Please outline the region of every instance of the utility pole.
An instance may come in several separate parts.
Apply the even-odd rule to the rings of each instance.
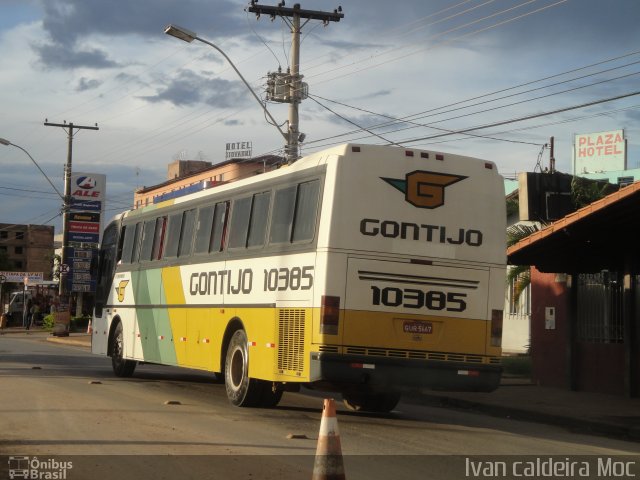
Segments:
[[[71,186],[72,164],[73,137],[77,130],[99,130],[98,126],[89,126],[75,125],[65,121],[63,124],[51,123],[46,118],[43,125],[63,128],[66,132],[68,137],[68,144],[67,161],[64,168],[64,177],[65,181],[64,190],[63,215],[63,231],[62,252],[60,264],[59,279],[59,288],[60,306],[66,305],[68,313],[69,301],[69,292],[67,288],[67,274],[65,270],[67,269],[67,249],[69,246],[68,234],[69,226],[69,213],[71,205]],[[65,333],[68,335],[68,329]]]
[[[262,15],[269,15],[272,21],[279,15],[290,27],[292,35],[292,41],[290,53],[290,65],[286,74],[278,73],[270,74],[268,85],[267,99],[278,102],[289,103],[289,109],[287,143],[285,152],[288,164],[295,162],[299,157],[299,143],[304,140],[305,135],[300,133],[298,106],[302,99],[306,98],[308,92],[307,85],[301,82],[302,76],[299,72],[300,62],[300,31],[311,20],[321,20],[326,27],[331,21],[337,22],[344,17],[341,6],[331,12],[326,12],[301,9],[300,4],[294,4],[293,8],[285,8],[284,0],[276,6],[267,6],[259,5],[257,0],[251,0],[250,6],[246,10],[257,15],[257,19]],[[301,19],[307,20],[301,26]]]
[[[554,145],[554,136],[550,137],[550,167],[549,169],[551,174],[555,173],[555,166]]]

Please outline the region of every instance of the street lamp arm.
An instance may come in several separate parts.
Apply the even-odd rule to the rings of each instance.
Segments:
[[[288,139],[288,135],[284,133],[278,125],[278,123],[271,114],[249,84],[224,51],[214,44],[197,36],[193,38],[210,46],[219,52],[228,62],[246,86],[251,93],[261,106],[266,114],[269,118],[273,124],[278,130],[285,140]]]
[[[194,40],[197,40],[217,50],[228,62],[260,105],[273,124],[278,130],[285,140],[288,140],[288,134],[284,133],[274,118],[246,80],[225,52],[216,45],[200,37],[198,37],[196,33],[182,27],[172,24],[165,27],[165,33],[184,41],[190,43]]]
[[[22,147],[0,137],[0,144],[8,146],[12,146],[17,148],[23,151],[27,155],[42,174],[50,185],[60,198],[64,201],[65,199],[64,197],[55,186],[50,179],[35,160],[29,153],[29,152]]]

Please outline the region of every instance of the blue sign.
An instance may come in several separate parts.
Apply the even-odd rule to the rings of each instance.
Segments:
[[[70,267],[66,277],[67,287],[70,292],[95,292],[97,281],[93,276],[91,270],[92,263],[97,262],[98,254],[98,249],[76,248],[68,247],[66,250],[67,263]]]
[[[68,242],[84,243],[88,243],[99,244],[99,237],[100,237],[99,233],[86,233],[68,232]]]
[[[101,201],[72,198],[71,201],[71,210],[76,211],[98,211],[98,212],[102,210],[102,203]]]

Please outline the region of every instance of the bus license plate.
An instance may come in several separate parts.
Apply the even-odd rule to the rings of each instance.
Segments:
[[[433,325],[431,322],[413,321],[404,321],[403,324],[403,330],[405,333],[418,334],[433,334]]]

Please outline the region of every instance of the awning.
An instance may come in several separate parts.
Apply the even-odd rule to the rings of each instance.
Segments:
[[[640,271],[640,182],[635,182],[557,221],[508,248],[507,253],[509,265],[532,265],[542,272],[575,273],[597,272],[602,270],[623,271],[625,265],[636,273]]]

